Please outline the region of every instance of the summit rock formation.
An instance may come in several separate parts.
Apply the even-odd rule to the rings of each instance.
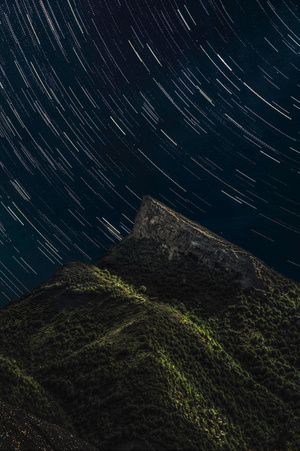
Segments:
[[[267,280],[264,276],[265,270],[265,266],[262,261],[252,255],[243,249],[229,242],[202,226],[188,219],[150,196],[144,196],[139,210],[135,219],[134,226],[131,234],[125,239],[130,239],[133,237],[139,240],[143,239],[152,240],[156,242],[164,253],[168,255],[168,261],[176,260],[180,264],[184,265],[185,259],[193,260],[194,264],[194,271],[203,266],[232,277],[244,288],[254,287],[259,288],[266,288],[267,284]]]

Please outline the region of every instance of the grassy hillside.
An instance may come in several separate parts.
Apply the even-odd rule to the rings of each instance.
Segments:
[[[299,342],[299,286],[270,271],[271,291],[243,290],[232,280],[204,269],[196,274],[188,261],[181,267],[174,261],[170,266],[153,242],[136,242],[130,238],[122,243],[100,263],[103,268],[72,261],[60,269],[45,283],[26,296],[0,310],[0,365],[0,400],[22,407],[44,419],[62,425],[101,449],[142,449],[163,450],[167,449],[224,450],[300,450],[299,423],[300,390],[297,346]]]

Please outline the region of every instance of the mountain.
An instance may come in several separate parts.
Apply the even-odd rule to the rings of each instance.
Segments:
[[[294,289],[298,290],[299,285],[286,278],[265,265],[263,262],[246,251],[188,219],[149,196],[144,196],[141,206],[136,218],[132,232],[117,245],[113,246],[109,252],[96,264],[100,268],[105,268],[122,277],[138,288],[142,285],[147,287],[147,294],[171,301],[172,305],[182,301],[188,307],[206,316],[212,312],[218,313],[229,304],[236,302],[236,298],[242,292],[256,297],[260,289],[269,297],[276,293],[280,296],[284,293]]]
[[[175,212],[147,195],[143,200],[131,234],[114,247],[95,265],[72,261],[62,266],[46,281],[34,290],[0,309],[0,401],[24,410],[46,422],[58,425],[100,449],[123,450],[276,450],[294,451],[300,448],[300,430],[299,311],[300,285],[280,275],[252,255]],[[0,449],[4,449],[4,436],[1,432]],[[28,428],[24,422],[19,426]]]

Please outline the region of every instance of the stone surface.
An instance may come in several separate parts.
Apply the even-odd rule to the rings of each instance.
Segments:
[[[188,255],[195,261],[195,271],[197,268],[197,262],[206,264],[210,268],[218,270],[234,276],[241,284],[243,288],[253,287],[260,288],[264,287],[262,275],[264,264],[248,252],[229,242],[205,228],[193,222],[154,199],[149,196],[144,196],[140,209],[137,214],[131,235],[138,239],[145,238],[151,238],[159,242],[161,246],[169,255],[169,260],[175,258],[183,258]]]

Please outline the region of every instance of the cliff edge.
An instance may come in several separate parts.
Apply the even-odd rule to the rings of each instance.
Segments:
[[[244,288],[254,287],[259,288],[264,288],[265,284],[262,275],[264,264],[248,252],[222,238],[196,223],[189,220],[180,214],[174,211],[160,202],[149,196],[144,196],[139,210],[136,217],[131,235],[138,239],[144,238],[153,239],[160,244],[164,252],[168,252],[168,258],[170,261],[174,259],[183,259],[187,256],[195,261],[195,270],[197,270],[197,264],[203,264],[212,269],[223,272],[234,277],[241,285]]]

